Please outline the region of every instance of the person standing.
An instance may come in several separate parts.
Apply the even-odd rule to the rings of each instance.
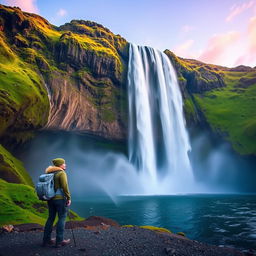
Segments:
[[[45,173],[49,174],[50,173],[54,173],[54,188],[56,192],[54,197],[47,201],[48,207],[48,211],[49,215],[44,228],[43,242],[43,246],[51,245],[55,245],[56,248],[66,245],[70,243],[70,239],[64,240],[64,236],[65,222],[68,211],[68,208],[71,204],[71,197],[68,185],[68,181],[66,171],[66,166],[64,158],[57,158],[52,160],[53,166],[46,167]],[[51,239],[52,228],[55,218],[58,213],[58,221],[56,227],[56,239]]]

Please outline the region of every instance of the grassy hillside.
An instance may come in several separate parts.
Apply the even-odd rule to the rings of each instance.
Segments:
[[[31,178],[25,169],[22,162],[17,159],[0,144],[0,177],[5,180],[11,182],[17,183],[21,183],[27,185],[34,186]]]
[[[0,226],[6,224],[37,223],[43,225],[45,224],[45,220],[48,214],[48,210],[46,202],[40,201],[37,196],[35,190],[34,185],[30,176],[25,169],[22,162],[17,159],[0,144],[0,207]],[[74,219],[80,220],[83,219],[76,214],[77,213],[72,212]]]
[[[8,45],[6,37],[0,32],[0,78],[0,121],[1,125],[0,130],[0,136],[6,132],[10,134],[18,131],[22,134],[17,134],[17,141],[22,140],[23,135],[32,128],[40,128],[46,123],[49,110],[49,104],[47,92],[40,76],[32,64],[26,62],[14,52],[12,47]]]
[[[195,94],[195,98],[206,117],[208,122],[214,131],[221,134],[229,141],[230,141],[234,149],[238,152],[244,155],[256,155],[256,108],[255,110],[256,102],[256,72],[227,72],[223,72],[226,87],[213,90],[200,95],[201,94]]]
[[[46,219],[48,215],[48,208],[46,202],[41,201],[37,199],[37,196],[34,190],[31,186],[20,184],[9,183],[1,179],[0,180],[0,192],[1,190],[0,197],[0,226],[6,224],[38,223],[44,226]],[[74,215],[74,220],[81,220],[83,219],[73,212],[72,213],[72,218]]]
[[[234,150],[243,155],[256,155],[256,112],[255,108],[256,104],[256,68],[241,66],[234,68],[230,68],[204,63],[196,60],[184,59],[178,57],[167,49],[165,52],[169,57],[176,69],[183,92],[184,102],[184,108],[187,121],[191,123],[195,123],[199,126],[205,125],[205,120],[212,130],[231,143]]]

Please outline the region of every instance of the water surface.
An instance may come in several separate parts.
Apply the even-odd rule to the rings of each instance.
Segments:
[[[93,197],[87,198],[83,201],[74,201],[71,208],[82,216],[87,217],[93,215],[111,218],[123,225],[127,224],[140,225],[150,225],[167,228],[173,232],[183,231],[188,238],[216,245],[233,247],[244,250],[256,249],[256,195],[179,195],[175,196],[120,196],[112,200],[105,197]]]

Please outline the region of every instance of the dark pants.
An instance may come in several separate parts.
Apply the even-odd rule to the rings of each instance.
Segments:
[[[64,232],[66,216],[67,216],[68,208],[66,205],[66,200],[64,199],[55,199],[57,200],[50,199],[52,200],[47,201],[48,205],[49,215],[47,221],[45,225],[44,232],[43,242],[47,242],[51,240],[51,236],[53,224],[57,213],[58,213],[58,220],[56,228],[56,243],[59,243],[63,241]]]

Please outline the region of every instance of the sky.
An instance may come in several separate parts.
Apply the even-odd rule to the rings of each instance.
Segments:
[[[94,21],[103,25],[108,28],[115,34],[119,34],[124,37],[127,41],[140,45],[147,45],[162,50],[168,49],[172,51],[180,57],[196,59],[208,63],[232,67],[240,65],[256,66],[256,0],[143,0],[0,0],[1,4],[12,6],[18,6],[24,11],[36,13],[44,17],[51,23],[58,26],[75,19],[81,19]]]

